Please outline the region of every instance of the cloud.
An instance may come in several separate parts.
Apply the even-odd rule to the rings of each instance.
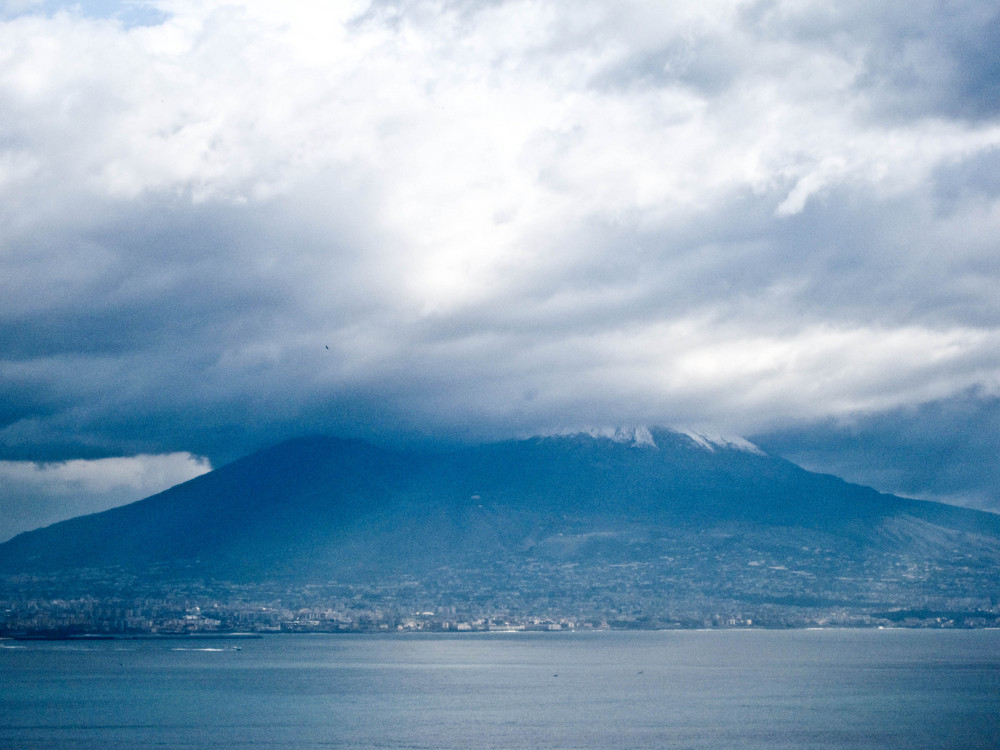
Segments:
[[[211,467],[206,461],[184,453],[154,456],[143,455],[125,458],[109,458],[97,460],[77,460],[55,463],[0,461],[0,505],[3,509],[0,519],[0,542],[17,534],[73,516],[92,513],[144,498],[209,471]]]
[[[1000,486],[995,458],[1000,450],[1000,399],[970,390],[945,399],[916,406],[905,406],[879,413],[844,419],[828,419],[815,424],[783,429],[754,437],[766,448],[810,468],[828,472],[858,482],[908,496],[1000,512]]]
[[[300,431],[327,431],[382,439],[499,437],[580,424],[705,424],[733,433],[772,431],[922,408],[971,392],[988,401],[999,389],[996,237],[1000,228],[1000,186],[993,177],[1000,141],[995,82],[993,12],[976,3],[890,5],[712,1],[672,4],[669,11],[645,3],[471,2],[170,2],[150,3],[141,18],[114,5],[21,7],[0,19],[0,351],[0,457],[45,461],[187,451],[220,462]]]

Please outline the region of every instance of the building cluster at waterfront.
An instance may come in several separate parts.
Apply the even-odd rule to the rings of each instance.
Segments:
[[[897,555],[854,558],[846,551],[820,547],[750,549],[707,540],[682,555],[619,563],[596,560],[589,564],[537,558],[463,567],[442,567],[423,574],[378,575],[376,582],[272,581],[266,583],[154,578],[140,580],[117,571],[89,571],[78,577],[19,577],[0,581],[0,636],[92,635],[151,635],[295,632],[386,632],[738,627],[988,627],[1000,626],[998,586],[993,570],[957,556],[946,562],[921,561]]]

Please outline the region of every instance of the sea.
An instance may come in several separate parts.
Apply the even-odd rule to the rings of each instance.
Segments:
[[[241,640],[0,641],[0,748],[318,748],[563,748],[567,749],[742,748],[753,750],[839,748],[1000,748],[1000,630],[714,630],[712,631],[410,634],[366,635],[277,635]]]

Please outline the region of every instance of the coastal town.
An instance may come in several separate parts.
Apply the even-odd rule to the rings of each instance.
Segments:
[[[944,561],[915,560],[902,555],[860,559],[835,548],[744,549],[709,540],[677,556],[622,563],[587,564],[546,559],[510,560],[489,566],[441,567],[429,575],[387,575],[374,582],[277,580],[251,583],[220,580],[138,578],[113,569],[84,571],[71,580],[63,576],[11,576],[0,581],[0,637],[163,636],[220,636],[233,633],[558,631],[565,630],[702,628],[907,627],[957,628],[1000,627],[1000,607],[990,569],[962,556]]]

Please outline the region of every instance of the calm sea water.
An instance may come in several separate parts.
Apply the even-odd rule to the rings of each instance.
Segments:
[[[280,748],[744,748],[1000,748],[1000,631],[914,631],[890,630],[753,631],[723,631],[355,636],[278,636],[246,641],[198,641],[0,642],[0,748],[216,748],[221,746]]]

